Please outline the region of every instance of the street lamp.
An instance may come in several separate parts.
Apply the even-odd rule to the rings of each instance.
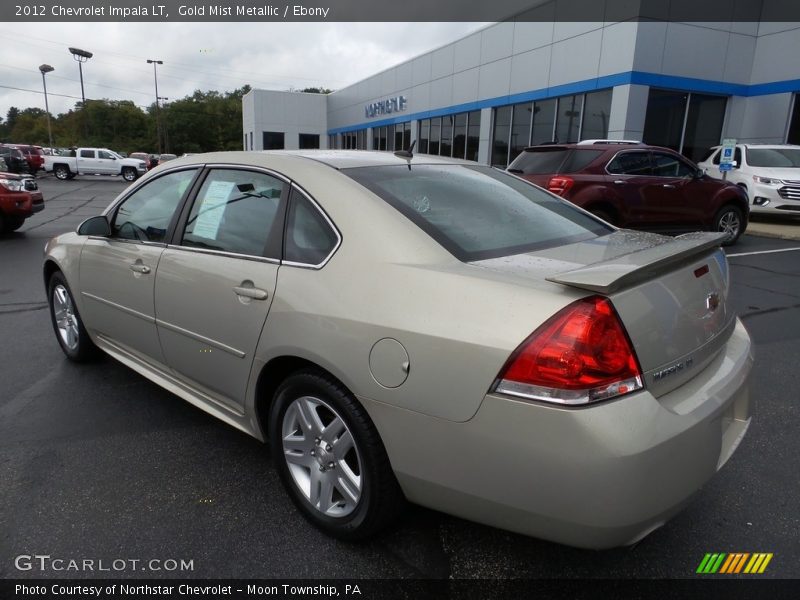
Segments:
[[[155,92],[156,100],[156,114],[157,136],[158,153],[161,154],[162,150],[161,139],[161,127],[160,120],[159,99],[157,81],[157,65],[163,65],[163,61],[157,60],[147,59],[147,63],[153,65],[154,73]]]
[[[84,86],[82,72],[82,64],[90,59],[93,55],[92,53],[78,48],[71,47],[67,49],[72,54],[74,59],[79,63],[79,69],[81,86],[82,100],[82,107],[85,107],[85,99]]]
[[[54,71],[54,69],[51,65],[47,64],[43,64],[38,67],[42,76],[45,102],[47,117],[48,133],[49,141],[49,145],[52,150],[53,147],[53,142],[49,109],[46,86],[45,75],[47,73]]]

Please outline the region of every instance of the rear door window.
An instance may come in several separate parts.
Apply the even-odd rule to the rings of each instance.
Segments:
[[[246,255],[281,258],[268,244],[274,238],[280,239],[282,224],[280,206],[285,183],[269,174],[244,170],[214,169],[208,175],[195,199],[184,228],[181,245]]]
[[[652,167],[649,152],[645,151],[639,151],[637,152],[624,152],[617,155],[607,166],[607,171],[612,174],[619,175],[644,176],[652,176]]]
[[[338,245],[339,237],[332,225],[320,211],[297,189],[292,189],[287,220],[284,259],[289,262],[312,266],[317,266],[322,264]]]

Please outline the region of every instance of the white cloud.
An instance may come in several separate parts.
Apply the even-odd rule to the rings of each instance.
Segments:
[[[46,77],[50,113],[57,114],[71,109],[81,95],[78,66],[66,48],[78,47],[93,53],[94,57],[82,66],[86,98],[130,99],[140,106],[152,104],[155,96],[152,66],[146,63],[147,58],[162,60],[164,64],[158,66],[159,95],[173,99],[182,98],[197,89],[229,91],[247,84],[257,88],[284,90],[315,86],[339,89],[408,59],[454,40],[480,27],[478,23],[169,23],[0,23],[4,47],[0,60],[0,109],[0,116],[5,117],[9,108],[45,107],[39,64],[48,63],[56,69]]]

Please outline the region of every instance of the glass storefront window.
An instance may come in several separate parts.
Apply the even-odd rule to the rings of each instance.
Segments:
[[[466,149],[467,113],[459,113],[454,116],[453,143],[453,148],[452,157],[465,159]]]
[[[552,142],[554,137],[554,127],[557,99],[549,99],[542,101],[538,101],[534,103],[533,114],[533,121],[531,129],[530,145],[537,145],[548,142]]]
[[[533,113],[533,103],[524,103],[513,106],[512,122],[510,138],[510,150],[509,163],[515,158],[529,145],[530,139],[531,118]]]
[[[795,94],[794,99],[794,104],[787,137],[786,143],[791,144],[800,144],[800,94]]]
[[[494,129],[492,146],[491,165],[505,168],[508,164],[509,137],[510,131],[512,106],[504,106],[495,109]]]
[[[453,115],[448,115],[443,117],[442,116],[440,151],[440,155],[445,156],[452,156],[452,142],[453,120]]]
[[[440,146],[440,138],[441,118],[435,118],[431,119],[429,149],[429,154],[438,155]]]
[[[611,107],[612,93],[612,89],[608,89],[597,92],[589,93],[585,95],[583,110],[583,117],[580,136],[580,140],[591,139],[603,139],[607,137],[608,133],[608,126]]]
[[[480,132],[481,112],[479,111],[471,111],[468,115],[466,158],[468,160],[477,161],[478,159]]]
[[[683,130],[688,93],[656,89],[650,88],[648,96],[648,100],[643,137],[645,143],[666,147],[680,152],[682,132]]]
[[[558,99],[558,110],[555,141],[562,143],[568,143],[578,141],[583,95],[574,95],[562,97]]]
[[[643,139],[645,143],[667,147],[677,151],[695,161],[702,160],[710,147],[719,144],[728,97],[655,89],[651,88],[649,92]]]
[[[417,150],[420,153],[427,154],[429,149],[430,122],[431,121],[427,119],[420,122],[419,131]]]

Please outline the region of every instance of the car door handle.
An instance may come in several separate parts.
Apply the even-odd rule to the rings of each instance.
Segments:
[[[233,288],[234,292],[239,296],[257,300],[265,300],[268,298],[268,294],[265,290],[257,288],[251,287],[244,287],[238,286]]]
[[[672,184],[662,184],[662,188],[671,189],[675,189],[676,186]]]
[[[138,263],[133,264],[129,265],[130,269],[135,272],[144,274],[148,274],[151,270],[149,266]]]
[[[623,185],[627,183],[623,180],[615,180],[612,182],[616,185]]]

